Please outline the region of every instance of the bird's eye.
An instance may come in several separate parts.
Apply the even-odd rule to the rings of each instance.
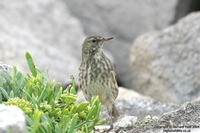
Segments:
[[[96,43],[98,41],[95,39],[90,40],[93,42],[91,43]]]

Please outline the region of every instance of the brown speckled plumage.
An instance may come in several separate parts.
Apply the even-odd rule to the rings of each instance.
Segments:
[[[82,90],[85,97],[87,101],[90,101],[93,96],[97,96],[98,94],[101,103],[107,107],[108,113],[110,116],[115,118],[119,116],[119,114],[114,105],[114,102],[118,95],[118,87],[116,79],[116,75],[114,69],[114,68],[111,62],[104,54],[102,50],[102,47],[105,41],[112,39],[113,38],[107,38],[107,39],[100,36],[90,36],[85,39],[85,40],[82,47],[82,62],[79,69],[79,75],[80,89]]]

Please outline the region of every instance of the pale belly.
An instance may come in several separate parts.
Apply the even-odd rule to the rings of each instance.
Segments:
[[[110,101],[113,94],[112,95],[111,89],[104,86],[103,83],[98,83],[98,82],[96,83],[91,83],[91,84],[87,86],[87,96],[86,98],[88,101],[93,97],[99,96],[100,102],[103,104],[105,104]]]

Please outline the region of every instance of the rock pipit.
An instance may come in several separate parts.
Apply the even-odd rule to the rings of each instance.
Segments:
[[[114,69],[114,68],[111,62],[104,54],[102,50],[102,48],[105,42],[109,40],[113,39],[113,37],[109,38],[105,38],[100,36],[93,35],[95,36],[90,36],[85,39],[83,44],[82,47],[82,62],[79,69],[79,75],[80,89],[82,90],[85,97],[87,101],[90,101],[92,97],[94,97],[98,95],[101,103],[106,106],[108,113],[111,118],[111,129],[112,127],[112,118],[116,118],[120,116],[114,104],[114,102],[118,95],[118,87],[116,79],[116,75]]]

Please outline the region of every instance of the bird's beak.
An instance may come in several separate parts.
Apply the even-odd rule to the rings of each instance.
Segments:
[[[104,41],[108,41],[114,38],[112,37],[108,38],[104,38]]]

